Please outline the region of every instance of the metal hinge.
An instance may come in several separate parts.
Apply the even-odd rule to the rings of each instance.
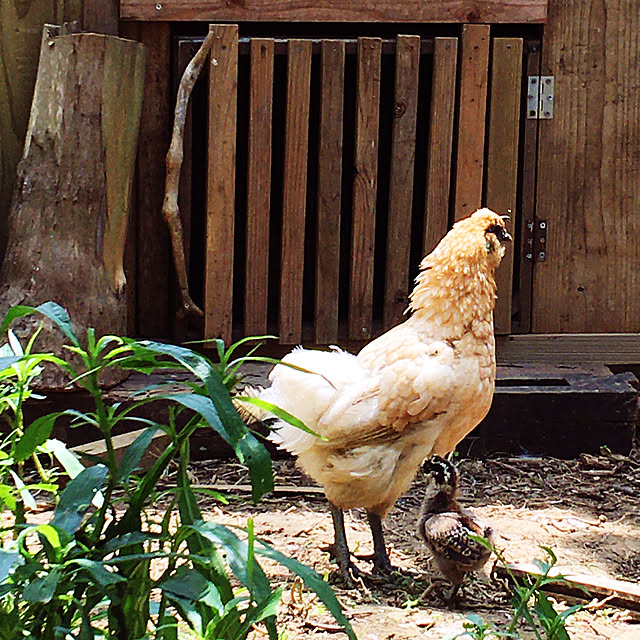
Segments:
[[[545,220],[527,220],[525,224],[525,245],[523,249],[524,260],[532,262],[542,262],[546,261],[548,255],[547,250],[547,238],[548,222]]]
[[[554,111],[554,76],[529,76],[528,81],[527,104],[527,119],[552,119]]]

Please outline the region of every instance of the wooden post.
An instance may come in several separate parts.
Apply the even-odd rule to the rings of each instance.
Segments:
[[[0,276],[0,314],[17,304],[36,305],[51,299],[67,308],[81,337],[87,327],[95,327],[97,335],[125,333],[127,325],[123,256],[133,172],[137,145],[144,75],[144,49],[137,43],[104,35],[80,34],[57,36],[57,28],[45,27],[31,113],[10,214],[8,245]],[[61,352],[61,337],[46,331],[38,340],[38,348]],[[52,389],[67,383],[60,373],[52,370],[43,377],[42,385]],[[30,318],[13,327],[18,335],[27,335],[42,318]]]

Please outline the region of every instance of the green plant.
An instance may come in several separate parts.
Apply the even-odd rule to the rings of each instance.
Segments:
[[[520,578],[513,573],[501,552],[488,540],[479,536],[471,537],[492,551],[509,576],[512,592],[511,602],[514,612],[508,625],[501,629],[490,623],[485,624],[480,616],[470,614],[464,624],[465,632],[455,638],[467,636],[476,640],[494,637],[519,638],[518,627],[524,621],[528,623],[537,640],[571,640],[566,628],[566,622],[569,617],[582,609],[582,605],[574,605],[559,613],[544,591],[545,587],[552,583],[567,583],[561,575],[550,573],[557,562],[557,557],[551,548],[543,546],[544,558],[533,560],[539,570],[538,574]]]
[[[10,310],[1,328],[2,333],[16,317],[37,312],[47,316],[67,337],[69,358],[17,352],[15,345],[8,361],[0,359],[0,380],[8,380],[4,395],[20,399],[9,406],[15,419],[10,437],[2,444],[9,475],[23,473],[19,462],[62,448],[51,445],[50,434],[58,418],[70,419],[73,425],[93,428],[104,440],[107,458],[85,469],[78,461],[68,462],[73,477],[61,492],[54,482],[46,487],[56,499],[52,517],[47,524],[29,523],[18,506],[25,493],[21,486],[14,487],[15,525],[5,532],[0,553],[0,638],[31,638],[44,640],[107,637],[119,640],[177,639],[179,624],[186,623],[198,637],[208,640],[245,639],[254,625],[263,622],[271,639],[277,640],[275,614],[281,590],[272,588],[257,559],[264,556],[280,562],[301,577],[320,598],[352,638],[356,638],[330,587],[313,570],[282,554],[255,537],[251,519],[243,536],[212,522],[204,521],[188,476],[189,440],[196,429],[206,426],[218,433],[234,450],[240,461],[248,465],[255,501],[274,486],[270,456],[257,435],[246,427],[233,406],[229,391],[237,379],[238,361],[230,358],[237,344],[222,352],[218,365],[188,348],[148,341],[139,342],[116,336],[98,338],[89,329],[81,345],[65,310],[50,302],[37,308],[17,307]],[[23,414],[19,408],[29,394],[29,383],[37,373],[38,357],[63,368],[93,399],[93,411],[81,412],[71,408],[16,428]],[[158,389],[128,405],[107,405],[99,384],[100,374],[112,366],[150,373],[179,368],[189,371],[194,379],[190,390],[169,393]],[[112,429],[124,422],[137,422],[146,427],[119,461],[113,448]],[[167,433],[170,443],[144,475],[136,475],[136,469],[158,428]],[[143,404],[160,400],[171,403],[167,424],[156,424],[135,415]],[[160,493],[158,482],[171,461],[177,462],[177,488]],[[6,372],[22,368],[29,373],[21,377]],[[8,494],[3,506],[14,506]],[[25,352],[33,350],[33,339]]]

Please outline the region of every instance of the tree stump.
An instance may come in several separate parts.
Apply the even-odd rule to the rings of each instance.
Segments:
[[[88,327],[95,327],[97,337],[106,334],[125,335],[127,324],[123,258],[143,93],[145,52],[141,44],[115,37],[88,33],[61,35],[58,28],[47,25],[44,29],[37,77],[27,133],[9,217],[8,245],[0,275],[0,318],[15,304],[37,305],[51,299],[68,310],[81,341]],[[36,343],[38,349],[62,354],[63,335],[52,330],[43,332]],[[51,389],[61,389],[69,382],[61,372],[51,369],[44,372],[39,386]],[[44,320],[34,316],[16,321],[12,328],[19,338],[29,336]],[[116,382],[105,378],[104,384]]]

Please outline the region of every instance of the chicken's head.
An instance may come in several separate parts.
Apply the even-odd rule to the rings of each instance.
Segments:
[[[458,485],[458,475],[457,470],[451,462],[440,456],[434,455],[424,461],[421,468],[425,476],[426,484],[426,498],[432,498],[439,494],[451,498],[455,497]]]

